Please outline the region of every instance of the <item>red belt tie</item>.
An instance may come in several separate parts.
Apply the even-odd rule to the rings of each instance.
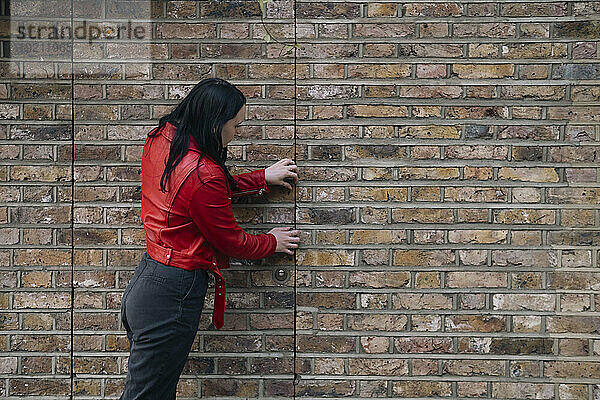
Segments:
[[[216,261],[213,261],[212,266],[208,269],[214,274],[215,280],[215,293],[213,313],[212,321],[214,326],[219,329],[223,326],[224,322],[225,297],[226,293],[226,283],[219,269],[216,264]]]

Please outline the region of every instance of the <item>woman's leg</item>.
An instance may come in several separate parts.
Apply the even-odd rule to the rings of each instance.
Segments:
[[[121,302],[121,320],[124,327],[126,331],[130,349],[133,347],[133,333],[130,327],[126,317],[126,307],[125,309],[126,299],[128,294],[135,285],[136,281],[143,272],[147,265],[150,258],[147,252],[145,252],[142,257],[131,278],[123,294]],[[131,376],[129,372],[127,372],[125,387],[131,386]],[[126,398],[122,394],[121,399]]]
[[[208,282],[208,273],[203,270],[195,270],[193,279],[194,283],[189,291],[183,295],[183,299],[180,304],[176,325],[181,328],[180,333],[176,342],[172,344],[172,350],[174,354],[185,354],[185,356],[177,357],[173,357],[173,362],[170,368],[163,370],[164,380],[165,384],[164,399],[171,399],[175,400],[176,387],[187,360],[187,357],[193,344],[196,334],[205,298]]]
[[[124,392],[120,399],[174,399],[177,384],[193,342],[196,333],[208,283],[206,270],[187,271],[180,268],[165,265],[148,258],[147,266],[124,298],[123,307],[124,317],[131,343],[127,377]]]

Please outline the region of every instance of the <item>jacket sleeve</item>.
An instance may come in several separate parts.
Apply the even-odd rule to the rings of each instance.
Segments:
[[[269,189],[265,179],[265,169],[259,169],[254,171],[236,175],[232,175],[233,179],[237,182],[238,190],[232,190],[232,197],[236,197],[258,193],[259,194],[268,193]]]
[[[269,257],[275,252],[277,241],[273,234],[260,234],[254,235],[245,232],[237,223],[231,209],[231,202],[228,196],[226,177],[218,175],[207,180],[194,191],[190,204],[190,216],[204,237],[220,252],[231,257],[241,259],[257,259]]]

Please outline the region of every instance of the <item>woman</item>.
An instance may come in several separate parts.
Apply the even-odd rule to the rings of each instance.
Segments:
[[[226,167],[227,145],[235,136],[236,129],[244,119],[246,98],[238,89],[222,79],[210,78],[199,82],[172,112],[160,119],[159,126],[150,132],[144,146],[142,157],[142,218],[146,235],[146,250],[122,297],[121,317],[130,343],[127,378],[121,399],[175,399],[176,386],[195,337],[207,289],[210,272],[215,278],[215,306],[213,312],[213,324],[217,330],[224,324],[225,285],[220,270],[229,267],[229,258],[258,259],[268,257],[277,252],[292,254],[299,242],[298,231],[287,228],[274,228],[268,234],[249,235],[237,224],[231,210],[231,197],[268,192],[268,184],[292,187],[286,180],[298,182],[297,167],[291,159],[283,159],[267,168],[232,176]]]

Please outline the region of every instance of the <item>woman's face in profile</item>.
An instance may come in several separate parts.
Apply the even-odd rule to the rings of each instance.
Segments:
[[[244,121],[246,106],[245,103],[239,111],[236,116],[225,123],[222,130],[222,139],[223,147],[227,146],[228,143],[232,141],[237,131],[237,127],[240,123]]]

